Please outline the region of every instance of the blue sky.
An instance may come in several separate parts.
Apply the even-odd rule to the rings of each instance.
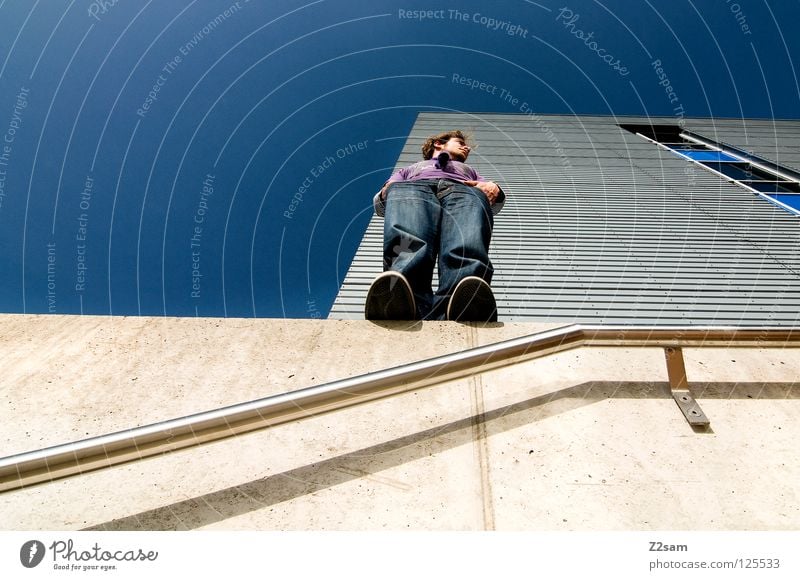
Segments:
[[[248,317],[326,317],[371,214],[371,195],[388,177],[418,112],[428,110],[518,113],[546,113],[675,115],[678,107],[685,116],[800,118],[800,87],[795,59],[800,57],[800,42],[793,28],[800,15],[800,2],[731,1],[462,1],[444,5],[416,2],[189,0],[174,1],[0,0],[0,310],[5,312]]]

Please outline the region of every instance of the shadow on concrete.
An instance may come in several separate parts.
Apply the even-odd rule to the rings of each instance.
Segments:
[[[504,432],[608,399],[631,399],[670,398],[668,383],[614,382],[589,382],[536,397],[363,449],[261,479],[86,528],[87,531],[148,530],[191,530],[242,515],[357,479],[372,476],[388,469],[473,442],[477,424],[483,424],[488,435]],[[696,399],[800,399],[800,383],[691,383],[690,388]],[[708,429],[695,429],[695,433],[713,433]],[[675,413],[681,414],[676,405]]]
[[[374,325],[388,330],[408,332],[420,332],[423,328],[423,321],[405,321],[383,320],[368,320],[368,322]]]
[[[387,321],[369,320],[370,324],[389,330],[409,332],[419,332],[423,330],[425,321]],[[473,322],[457,323],[467,326],[484,329],[494,329],[506,327],[503,322],[487,322],[483,323]],[[432,321],[436,323],[441,321]]]

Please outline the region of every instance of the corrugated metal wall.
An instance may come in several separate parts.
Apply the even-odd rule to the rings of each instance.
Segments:
[[[648,122],[642,117],[542,116],[528,115],[423,113],[419,116],[396,166],[406,166],[420,159],[420,145],[427,135],[454,128],[470,130],[478,144],[468,160],[481,174],[500,183],[510,199],[496,220],[491,253],[496,272],[493,283],[501,321],[576,322],[601,324],[796,325],[800,320],[800,218],[676,155],[618,127],[620,123]],[[796,169],[800,166],[800,121],[685,119],[685,127],[715,140],[726,142]],[[363,305],[369,283],[381,270],[382,219],[373,217],[332,309],[330,318],[363,318]],[[677,123],[677,118],[652,118],[653,123]]]

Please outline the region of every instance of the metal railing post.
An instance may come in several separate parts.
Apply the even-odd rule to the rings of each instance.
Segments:
[[[693,426],[704,427],[710,424],[709,420],[693,397],[689,390],[682,349],[678,347],[668,347],[664,349],[671,392],[673,398],[684,415],[689,424]]]

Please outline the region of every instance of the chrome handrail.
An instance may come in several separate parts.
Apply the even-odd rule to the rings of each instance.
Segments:
[[[619,327],[572,325],[436,357],[354,377],[183,417],[2,458],[0,462],[0,492],[16,489],[108,467],[206,443],[402,393],[583,346],[596,347],[800,347],[800,329],[757,327]]]

